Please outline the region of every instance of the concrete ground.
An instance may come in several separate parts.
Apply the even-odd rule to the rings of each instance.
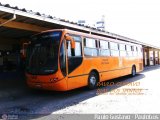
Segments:
[[[106,114],[113,113],[160,113],[159,107],[160,105],[160,93],[159,89],[160,81],[160,66],[150,67],[146,68],[143,72],[139,74],[134,77],[127,76],[119,78],[109,81],[100,84],[100,87],[95,90],[89,90],[85,87],[83,88],[77,89],[67,92],[59,92],[38,90],[32,91],[26,86],[24,78],[22,79],[21,75],[17,73],[15,74],[11,73],[5,77],[6,75],[0,73],[0,115],[10,114],[13,115],[30,115],[34,118],[42,118],[51,114],[85,114],[108,113]]]

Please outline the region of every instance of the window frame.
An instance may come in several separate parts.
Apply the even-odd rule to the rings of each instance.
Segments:
[[[98,43],[98,39],[92,38],[92,37],[86,37],[85,36],[83,37],[83,41],[84,43],[83,43],[83,51],[84,51],[84,56],[96,57],[99,56],[99,43]],[[90,39],[95,41],[95,47],[90,47],[90,46],[87,46],[86,42],[88,38],[88,40]],[[86,54],[85,49],[89,49],[91,51],[91,54]],[[93,54],[94,53],[93,50],[96,50],[96,52],[95,52],[96,54]],[[85,41],[85,42],[84,41]]]
[[[114,57],[120,57],[119,43],[117,42],[110,41],[109,43],[110,51],[110,55]],[[112,42],[114,45],[115,43],[117,47],[116,48],[115,50],[115,44],[112,48]],[[113,53],[114,53],[114,54],[113,55]],[[116,54],[115,55],[115,53],[116,53]]]
[[[70,57],[81,57],[83,56],[83,52],[82,48],[83,50],[82,41],[82,37],[80,35],[70,34],[68,35],[70,36],[74,39],[75,43],[75,46],[76,46],[76,42],[80,43],[80,47],[81,51],[80,50],[81,55],[77,56],[76,55],[76,47],[75,47],[74,52],[75,52],[75,56],[70,55],[70,56],[68,54],[68,45],[67,47],[68,43],[66,41],[66,44],[67,56]],[[79,40],[75,39],[76,37],[81,38]],[[71,52],[72,47],[70,50]],[[69,43],[70,43],[70,42],[69,41]],[[70,47],[71,47],[71,46],[70,45]]]
[[[101,39],[99,39],[99,56],[103,57],[110,56],[111,56],[111,53],[109,45],[109,41]],[[102,41],[107,43],[107,47],[106,48],[102,48],[101,45],[101,43]],[[108,51],[106,55],[102,55],[102,51]],[[103,43],[102,42],[102,44],[103,44]],[[109,53],[109,54],[108,55],[108,53]]]

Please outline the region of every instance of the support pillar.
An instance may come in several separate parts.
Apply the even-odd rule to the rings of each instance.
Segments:
[[[154,67],[156,64],[155,51],[153,48],[153,63]]]
[[[160,50],[158,50],[158,63],[160,66]]]
[[[150,49],[148,47],[146,53],[147,51],[147,66],[150,66],[150,54],[149,53]]]
[[[143,65],[145,68],[146,64],[145,66],[145,61],[146,57],[145,54],[146,50],[145,52],[145,47],[143,47]]]

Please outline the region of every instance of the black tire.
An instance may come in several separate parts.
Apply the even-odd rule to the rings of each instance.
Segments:
[[[95,89],[97,86],[98,80],[98,76],[95,72],[91,72],[89,75],[88,80],[88,88],[91,89]]]
[[[132,66],[131,76],[133,77],[136,76],[136,67],[134,66]]]

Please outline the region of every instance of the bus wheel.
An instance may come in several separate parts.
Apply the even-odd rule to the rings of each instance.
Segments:
[[[95,89],[97,87],[98,77],[96,73],[95,72],[91,72],[89,75],[88,81],[88,85],[89,89]]]
[[[132,66],[132,70],[131,75],[133,78],[136,74],[136,67],[134,66]]]

